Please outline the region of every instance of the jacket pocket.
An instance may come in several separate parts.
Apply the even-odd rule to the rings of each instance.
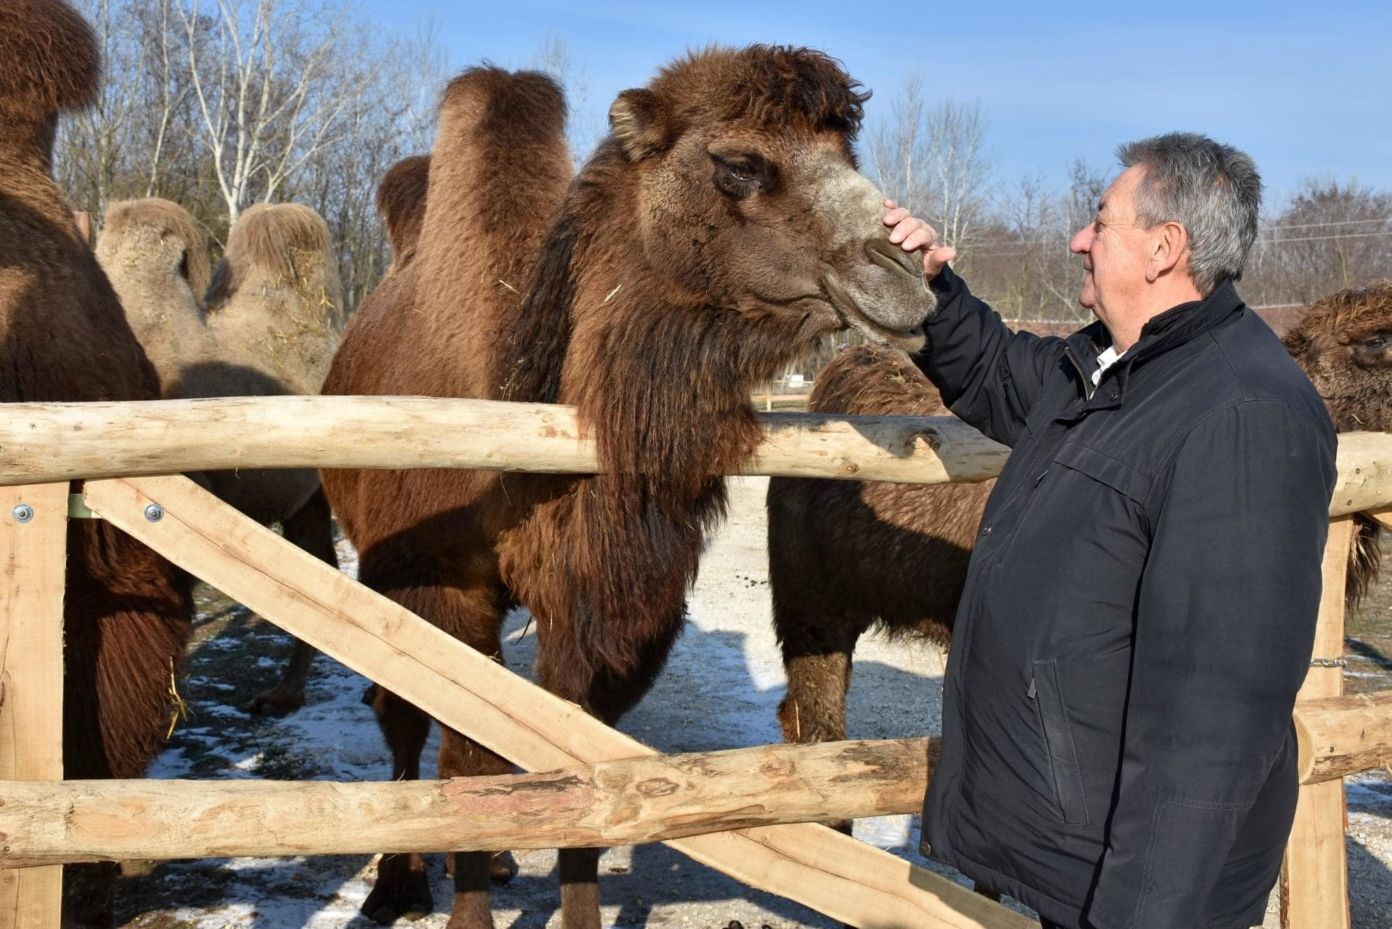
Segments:
[[[1084,445],[1072,443],[1062,445],[1055,454],[1054,461],[1065,467],[1083,474],[1104,485],[1143,505],[1149,494],[1153,483],[1151,476],[1137,470],[1123,461]]]
[[[1033,676],[1029,695],[1034,702],[1044,740],[1058,808],[1064,823],[1069,825],[1090,824],[1082,774],[1063,695],[1059,682],[1056,660],[1041,660],[1033,663]]]

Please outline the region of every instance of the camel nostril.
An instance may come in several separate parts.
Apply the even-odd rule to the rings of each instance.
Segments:
[[[890,242],[885,238],[871,238],[864,241],[863,249],[866,256],[871,262],[889,271],[904,273],[917,278],[922,275],[922,268],[917,253],[906,252],[900,247]]]

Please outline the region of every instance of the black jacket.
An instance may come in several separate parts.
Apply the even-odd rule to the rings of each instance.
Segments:
[[[941,309],[926,324],[930,344],[917,360],[955,414],[1013,450],[985,510],[957,617],[944,683],[943,753],[925,799],[922,851],[1066,924],[1109,929],[1240,929],[1260,923],[1293,818],[1297,789],[1292,708],[1311,656],[1335,466],[1335,432],[1320,398],[1269,328],[1244,305],[1231,285],[1151,319],[1136,344],[1092,386],[1097,354],[1111,340],[1099,323],[1062,340],[1012,332],[948,270],[935,283]]]

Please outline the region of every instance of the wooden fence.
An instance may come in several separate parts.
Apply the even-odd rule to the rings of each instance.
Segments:
[[[568,408],[420,398],[273,398],[131,404],[7,404],[0,420],[0,871],[0,926],[57,927],[62,862],[121,859],[607,845],[660,840],[755,887],[781,894],[850,924],[865,927],[939,926],[1014,929],[1033,922],[956,884],[811,821],[913,811],[931,772],[928,740],[767,747],[693,756],[662,756],[512,673],[226,506],[185,478],[147,475],[231,467],[460,467],[561,472],[594,471],[595,455]],[[373,784],[61,781],[61,625],[66,524],[70,513],[108,520],[266,618],[513,761],[533,774],[491,779]],[[1340,697],[1344,568],[1352,514],[1392,505],[1392,435],[1341,436],[1340,480],[1333,504],[1316,658],[1296,713],[1304,785],[1282,882],[1285,924],[1297,929],[1348,926],[1342,776],[1392,761],[1392,694]],[[953,419],[766,416],[766,441],[748,473],[922,482],[985,479],[996,472],[1005,452]],[[70,499],[68,480],[83,478],[81,494]]]

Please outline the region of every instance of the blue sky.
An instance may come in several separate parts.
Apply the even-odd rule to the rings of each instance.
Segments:
[[[617,92],[646,82],[658,66],[688,49],[709,44],[784,43],[822,48],[842,61],[852,75],[876,93],[866,108],[868,124],[883,116],[910,71],[924,75],[931,99],[978,100],[988,118],[998,180],[1008,184],[1025,175],[1038,175],[1061,187],[1066,165],[1076,157],[1110,168],[1117,143],[1172,129],[1198,130],[1249,151],[1267,179],[1269,207],[1278,206],[1303,177],[1358,181],[1392,190],[1392,3],[1239,4],[1171,2],[1161,18],[1150,5],[1088,3],[1071,5],[1030,2],[904,5],[815,2],[654,2],[523,0],[484,3],[441,0],[356,0],[360,14],[388,29],[410,34],[432,20],[452,71],[485,59],[506,67],[529,67],[548,36],[563,39],[587,86],[581,114],[598,126]]]

